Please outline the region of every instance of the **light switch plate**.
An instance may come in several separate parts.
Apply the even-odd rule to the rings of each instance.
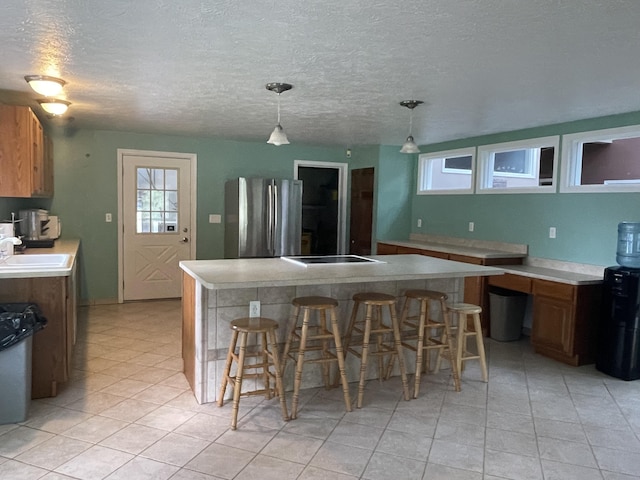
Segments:
[[[549,230],[549,238],[554,239],[556,238],[556,227],[550,227]]]
[[[219,214],[209,214],[209,223],[221,223],[221,215]]]

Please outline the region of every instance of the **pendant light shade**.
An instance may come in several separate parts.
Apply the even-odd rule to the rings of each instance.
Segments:
[[[412,127],[413,109],[419,105],[424,103],[423,101],[415,100],[408,100],[400,102],[400,105],[410,109],[410,123],[409,134],[401,149],[400,148],[400,153],[412,154],[421,153],[412,135]]]
[[[290,143],[281,125],[279,123],[274,129],[269,138],[267,142],[268,144],[277,145],[275,146],[285,145]]]
[[[286,145],[290,143],[280,123],[280,94],[293,88],[292,84],[282,83],[266,83],[266,89],[278,93],[277,116],[277,124],[266,143],[278,146],[282,145]]]
[[[59,78],[43,75],[29,75],[24,77],[26,81],[35,92],[41,95],[49,97],[53,97],[59,94],[66,83],[65,81]]]
[[[45,112],[56,116],[63,115],[71,104],[70,102],[64,100],[54,99],[43,99],[38,101]]]

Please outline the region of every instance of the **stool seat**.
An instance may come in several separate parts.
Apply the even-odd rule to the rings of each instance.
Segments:
[[[290,320],[290,331],[284,347],[282,367],[282,377],[289,358],[296,362],[294,381],[294,388],[291,411],[291,419],[297,418],[299,395],[302,379],[303,368],[305,363],[316,363],[321,364],[325,388],[332,388],[330,377],[330,363],[338,363],[338,371],[342,384],[346,410],[351,412],[351,402],[345,368],[342,341],[338,324],[336,312],[339,302],[331,297],[315,296],[296,297],[292,301],[293,308]],[[312,324],[311,317],[311,312],[316,312],[316,322]],[[317,352],[313,358],[307,357],[308,352]],[[327,313],[330,320],[330,328],[327,324]]]
[[[448,358],[451,364],[455,390],[460,392],[460,381],[454,354],[454,347],[451,334],[451,325],[446,303],[448,295],[442,292],[422,289],[410,289],[405,291],[403,305],[400,320],[400,328],[403,348],[416,352],[414,387],[413,398],[418,398],[422,371],[429,371],[431,351],[435,350],[438,355],[434,373],[438,373],[440,365],[440,358]],[[432,318],[431,303],[439,303],[439,319]],[[418,314],[411,314],[412,304],[416,304],[419,308]],[[392,363],[390,362],[387,375],[390,374]]]
[[[353,295],[352,299],[354,303],[348,329],[345,336],[344,345],[345,355],[351,353],[360,358],[360,372],[358,389],[357,408],[362,408],[367,371],[368,357],[373,356],[378,357],[378,376],[380,380],[385,379],[390,375],[392,362],[397,356],[399,363],[404,399],[409,401],[409,392],[398,321],[396,313],[396,296],[375,292],[361,292]],[[390,324],[384,324],[383,319],[383,308],[387,306]],[[388,356],[388,367],[386,376],[383,365],[383,356]],[[365,307],[364,318],[358,318],[358,312],[361,306]],[[357,341],[352,341],[352,337],[355,332],[358,336]]]
[[[239,332],[254,333],[265,333],[273,329],[278,329],[278,323],[273,319],[262,317],[247,317],[233,320],[230,323],[230,328]]]
[[[305,297],[297,297],[292,300],[292,305],[317,310],[319,310],[331,308],[338,307],[338,301],[334,299],[329,297],[317,296],[307,296]]]
[[[482,308],[476,305],[465,303],[456,303],[448,305],[448,310],[455,312],[463,312],[469,314],[478,314],[482,312]]]
[[[393,305],[396,301],[396,297],[388,294],[373,292],[364,292],[360,293],[354,294],[352,298],[354,302],[373,305]]]
[[[233,387],[233,399],[231,429],[235,430],[237,426],[237,418],[239,407],[240,395],[257,395],[264,394],[267,399],[271,398],[272,394],[279,396],[283,419],[287,421],[289,417],[287,411],[280,369],[277,341],[275,332],[279,324],[274,320],[263,317],[246,317],[232,320],[229,325],[232,330],[232,336],[223,373],[218,402],[218,406],[223,406],[226,389],[229,382]],[[264,385],[263,389],[242,392],[242,386],[243,380],[249,378],[261,378]],[[259,347],[250,347],[252,351],[248,352],[248,337],[252,334],[257,336]],[[234,361],[236,362],[236,368],[235,375],[231,375],[231,369]],[[275,388],[271,388],[270,379],[275,379]],[[257,359],[253,364],[245,361],[250,358]]]

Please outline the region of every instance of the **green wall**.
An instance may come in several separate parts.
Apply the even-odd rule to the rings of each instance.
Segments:
[[[210,224],[207,217],[211,213],[223,213],[224,181],[237,176],[268,176],[293,178],[295,160],[346,162],[344,147],[322,147],[291,145],[278,147],[256,142],[243,142],[206,138],[198,138],[105,131],[79,130],[75,132],[52,130],[51,135],[54,143],[55,193],[53,200],[24,200],[0,198],[0,219],[17,209],[41,206],[62,217],[63,238],[80,238],[82,243],[81,262],[81,298],[91,300],[112,300],[117,298],[117,148],[192,153],[197,154],[197,259],[222,258],[224,253],[224,224]],[[106,212],[113,213],[113,223],[105,223]]]
[[[475,239],[529,244],[529,255],[538,257],[598,265],[615,265],[617,224],[622,221],[640,221],[640,193],[592,194],[540,194],[412,195],[411,232],[424,233]],[[630,125],[640,124],[640,112],[633,113],[472,138],[421,147],[424,153],[552,135],[558,135]],[[557,239],[548,239],[548,231],[551,226],[557,227]],[[475,221],[475,232],[468,232],[468,221]],[[417,228],[417,218],[423,219],[422,228]]]

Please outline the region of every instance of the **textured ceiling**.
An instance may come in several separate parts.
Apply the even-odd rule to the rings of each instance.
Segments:
[[[263,87],[269,82],[291,82],[295,89],[282,94],[282,124],[292,143],[335,145],[401,144],[408,132],[409,110],[397,105],[401,100],[418,99],[426,102],[414,111],[414,138],[420,144],[598,116],[640,110],[640,32],[640,0],[287,0],[271,1],[249,0],[204,1],[190,0],[3,0],[0,10],[0,102],[36,105],[36,96],[22,79],[25,74],[59,75],[68,82],[63,96],[73,103],[67,114],[74,128],[90,128],[266,141],[276,122],[276,95]]]

